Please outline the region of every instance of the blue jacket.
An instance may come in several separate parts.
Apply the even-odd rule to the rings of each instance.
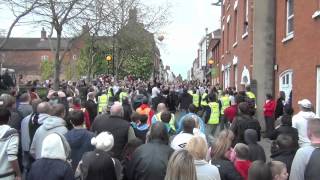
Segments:
[[[94,148],[91,144],[91,140],[93,136],[94,138],[94,133],[91,132],[85,129],[72,129],[72,130],[66,133],[65,136],[70,146],[71,150],[72,167],[75,172],[76,169],[78,164],[82,157],[85,152],[93,151],[95,149]]]

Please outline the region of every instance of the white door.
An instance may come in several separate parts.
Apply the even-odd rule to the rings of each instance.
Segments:
[[[288,100],[290,93],[292,90],[292,80],[293,74],[292,70],[288,70],[280,74],[279,79],[279,91],[284,91],[286,96],[286,101]]]
[[[230,84],[230,68],[228,68],[224,70],[224,89],[228,88]]]
[[[320,113],[320,67],[317,67],[317,80],[316,95],[316,112],[319,117]]]

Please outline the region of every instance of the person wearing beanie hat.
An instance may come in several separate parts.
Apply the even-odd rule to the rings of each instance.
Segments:
[[[34,162],[31,167],[30,171],[28,174],[28,180],[37,180],[41,179],[52,180],[60,179],[73,180],[74,178],[73,172],[71,166],[67,161],[67,159],[70,153],[70,148],[68,143],[63,136],[56,133],[53,133],[48,135],[44,138],[41,153],[41,158]]]
[[[102,180],[106,179],[111,180],[119,180],[123,178],[121,177],[122,167],[120,161],[116,159],[111,157],[110,151],[113,147],[114,143],[114,136],[110,133],[105,131],[99,134],[91,139],[91,143],[95,148],[95,150],[88,152],[83,155],[82,159],[79,163],[77,170],[75,174],[76,178],[80,177],[83,180]]]

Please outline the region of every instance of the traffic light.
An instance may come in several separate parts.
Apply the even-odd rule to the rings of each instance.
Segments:
[[[111,55],[107,55],[105,58],[105,60],[109,62],[109,61],[113,61],[111,60],[113,59]]]

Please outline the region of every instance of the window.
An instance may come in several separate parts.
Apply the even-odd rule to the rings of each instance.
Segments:
[[[293,74],[292,70],[288,70],[280,74],[279,79],[279,91],[284,91],[286,96],[286,100],[287,100],[292,89],[292,80]]]
[[[243,21],[244,19],[243,26],[243,34],[246,34],[248,31],[248,0],[244,0],[244,7],[243,14],[244,12],[243,17]]]
[[[238,22],[238,17],[237,13],[238,15],[237,10],[235,10],[234,17],[234,31],[233,35],[234,37],[234,43],[238,42],[237,41],[237,36]]]
[[[286,10],[287,14],[286,19],[286,36],[293,35],[294,29],[294,3],[293,5],[294,1],[295,0],[287,0],[286,5]]]
[[[47,55],[42,55],[41,57],[41,61],[45,61],[49,59]]]

